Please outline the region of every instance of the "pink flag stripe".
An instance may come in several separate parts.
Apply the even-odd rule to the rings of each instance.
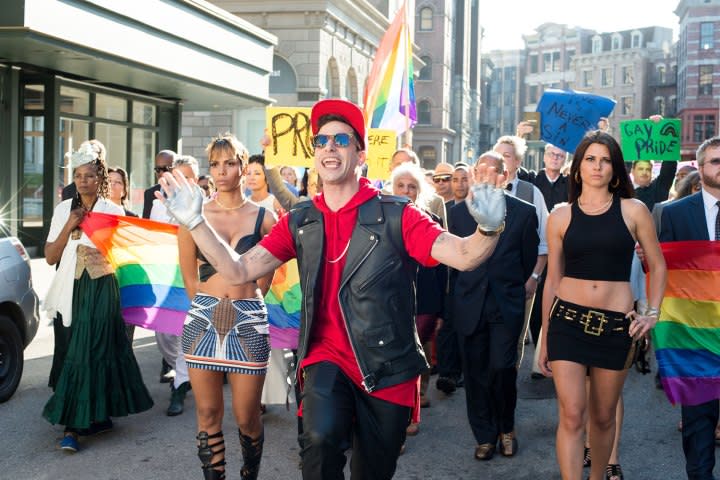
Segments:
[[[715,399],[720,398],[720,377],[706,377],[702,378],[684,377],[671,377],[661,379],[664,390],[671,403],[675,405],[679,403],[683,405],[698,405]]]
[[[128,307],[121,310],[126,323],[150,329],[159,332],[177,335],[181,335],[187,311],[174,310],[155,307]]]

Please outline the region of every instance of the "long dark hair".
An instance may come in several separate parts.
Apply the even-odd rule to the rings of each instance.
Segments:
[[[622,198],[634,198],[634,190],[628,174],[625,167],[624,160],[620,146],[612,136],[600,130],[595,130],[587,133],[576,148],[571,165],[569,177],[569,202],[572,203],[576,201],[582,192],[582,184],[579,171],[581,163],[589,146],[593,144],[600,144],[606,146],[610,154],[611,163],[613,175],[607,190],[615,195],[619,195]]]

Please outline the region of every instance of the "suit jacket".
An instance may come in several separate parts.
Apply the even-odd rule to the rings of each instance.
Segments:
[[[157,184],[149,188],[144,191],[144,203],[143,207],[142,218],[149,219],[152,208],[153,202],[155,198],[154,193],[160,190],[160,186],[161,185]]]
[[[699,192],[668,204],[662,209],[659,240],[662,242],[693,240],[709,240],[707,225],[705,215],[705,210],[702,197],[702,193]]]
[[[488,260],[474,270],[466,272],[451,271],[454,311],[463,313],[455,317],[456,331],[461,335],[467,336],[474,332],[484,316],[483,312],[487,298],[491,294],[504,323],[522,326],[525,307],[525,283],[530,276],[536,263],[539,240],[537,230],[538,222],[535,207],[531,204],[506,194],[507,210],[504,230],[493,253]],[[476,232],[477,224],[468,211],[467,205],[463,202],[451,208],[448,214],[450,231],[456,235],[464,237]]]

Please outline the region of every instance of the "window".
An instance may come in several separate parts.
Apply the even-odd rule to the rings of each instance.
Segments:
[[[601,86],[604,87],[611,87],[613,84],[612,72],[612,68],[603,68],[601,71]]]
[[[622,48],[622,38],[620,34],[616,33],[617,34],[613,34],[611,44],[611,50],[618,50]]]
[[[701,50],[709,50],[713,49],[714,41],[714,24],[711,22],[704,22],[700,24],[700,41],[699,45]]]
[[[661,97],[657,97],[655,100],[655,114],[656,114],[664,116],[666,115],[666,106],[665,99]]]
[[[693,132],[693,142],[700,143],[709,138],[713,137],[715,133],[715,115],[694,115]]]
[[[622,72],[623,84],[626,85],[632,85],[633,83],[633,66],[626,66],[622,67]]]
[[[432,80],[432,59],[428,56],[422,56],[421,59],[425,65],[420,71],[419,76],[419,80]]]
[[[420,15],[419,28],[420,31],[433,31],[433,13],[432,9],[428,7],[425,7],[420,9],[419,17]]]
[[[559,50],[554,52],[547,52],[543,54],[543,71],[547,72],[554,71],[560,71],[560,54]]]
[[[593,71],[591,70],[584,70],[582,73],[583,82],[583,86],[586,87],[592,87],[593,85]]]
[[[661,65],[660,65],[658,66],[657,67],[657,77],[658,83],[662,84],[666,83],[667,78],[665,66]]]
[[[538,73],[539,69],[539,63],[538,65],[539,58],[537,54],[531,54],[533,55],[529,55],[529,69],[530,73]]]
[[[424,168],[433,169],[437,162],[437,152],[434,146],[421,146],[418,152],[421,164]]]
[[[621,97],[621,114],[624,116],[629,116],[633,114],[633,97],[629,96],[624,96],[626,97]]]
[[[426,100],[423,100],[418,103],[417,109],[418,107],[418,124],[427,125],[431,124],[431,107],[430,102]]]
[[[640,32],[634,31],[631,36],[631,48],[640,48],[642,43],[642,36]]]
[[[567,49],[565,53],[565,70],[570,70],[571,63],[575,55],[575,49]]]
[[[698,94],[703,96],[708,95],[712,95],[713,71],[713,65],[701,65],[699,68],[699,75]]]
[[[532,104],[537,102],[538,98],[538,86],[536,85],[530,85],[528,89],[528,103]]]
[[[677,99],[674,95],[669,98],[667,110],[667,116],[671,117],[676,115],[677,111]]]
[[[603,52],[602,51],[602,38],[598,36],[594,36],[592,40],[592,53],[594,54]]]

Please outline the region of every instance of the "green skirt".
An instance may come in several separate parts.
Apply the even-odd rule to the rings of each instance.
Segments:
[[[124,323],[121,315],[118,284],[114,275],[108,275],[92,280],[85,270],[80,279],[75,280],[73,299],[73,321],[69,328],[62,327],[60,320],[56,318],[56,345],[50,383],[55,391],[44,407],[43,416],[53,424],[61,424],[71,428],[88,428],[92,422],[100,422],[112,417],[125,416],[150,409],[154,404],[143,382],[141,373],[126,334]]]

